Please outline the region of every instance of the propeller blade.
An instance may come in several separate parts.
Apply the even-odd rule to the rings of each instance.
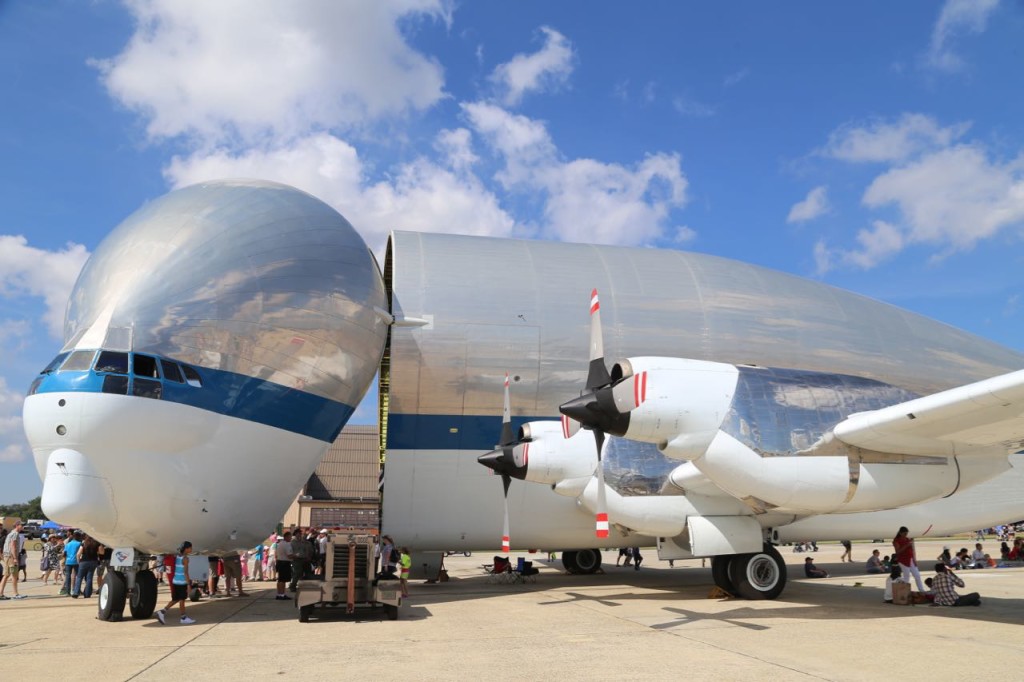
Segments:
[[[609,534],[609,523],[607,509],[603,459],[601,454],[604,441],[604,432],[595,429],[594,433],[598,459],[597,472],[598,487],[597,494],[596,525],[596,538],[607,538]]]
[[[501,476],[504,489],[504,521],[502,541],[502,551],[506,553],[510,552],[510,532],[508,500],[508,493],[511,480],[510,476],[506,474]]]
[[[590,309],[591,322],[590,337],[590,361],[586,386],[587,391],[592,391],[597,388],[609,384],[611,380],[609,373],[605,364],[599,299],[597,289],[592,289]]]
[[[512,444],[514,441],[511,424],[510,405],[509,374],[506,372],[504,387],[504,401],[503,418],[500,445],[505,446]]]

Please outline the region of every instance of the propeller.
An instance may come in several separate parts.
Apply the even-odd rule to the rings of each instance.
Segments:
[[[598,484],[596,518],[596,538],[608,538],[609,530],[602,452],[606,430],[614,433],[621,429],[622,433],[628,428],[629,414],[621,415],[615,407],[612,386],[613,382],[605,363],[598,291],[594,289],[591,294],[590,313],[590,358],[584,394],[560,406],[564,435],[569,438],[579,427],[573,430],[572,423],[577,423],[594,434],[598,462],[597,471]]]
[[[479,457],[478,462],[501,475],[504,492],[504,521],[502,541],[502,552],[510,552],[510,535],[508,501],[508,493],[512,477],[523,480],[526,474],[527,468],[529,443],[521,444],[513,437],[510,412],[509,376],[506,372],[504,388],[504,405],[503,418],[500,442],[495,450]]]

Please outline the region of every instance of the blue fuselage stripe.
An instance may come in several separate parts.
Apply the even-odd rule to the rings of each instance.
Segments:
[[[354,411],[354,407],[303,391],[260,379],[220,370],[201,368],[202,386],[198,387],[163,380],[161,400],[187,405],[220,414],[266,425],[332,443]],[[103,380],[109,374],[87,371],[62,371],[42,377],[35,393],[76,392],[102,393]],[[139,401],[153,398],[137,397]]]
[[[500,439],[502,423],[502,416],[446,415],[423,415],[390,413],[388,421],[388,449],[411,449],[478,450],[482,454],[495,448]],[[537,421],[559,421],[557,416],[512,417],[513,434],[523,423]]]

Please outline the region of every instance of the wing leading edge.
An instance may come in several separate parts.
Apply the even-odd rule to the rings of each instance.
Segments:
[[[1024,448],[1024,369],[873,411],[853,414],[834,428],[835,436],[847,444],[882,452],[921,455],[1004,455]]]

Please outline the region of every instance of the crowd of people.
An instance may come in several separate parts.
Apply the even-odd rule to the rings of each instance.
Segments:
[[[43,545],[40,555],[40,579],[45,586],[51,580],[62,585],[59,595],[76,599],[80,597],[91,598],[95,592],[94,585],[100,585],[111,560],[112,550],[78,529],[41,535]],[[17,599],[23,598],[18,589],[19,575],[22,582],[28,580],[27,554],[23,525],[20,521],[8,532],[0,533],[3,550],[3,577],[0,581],[0,600]],[[9,582],[14,593],[7,597],[6,589]]]
[[[208,578],[203,585],[195,584],[188,566],[193,544],[185,540],[176,553],[153,558],[153,568],[158,581],[168,583],[172,600],[155,615],[164,623],[168,610],[178,605],[182,624],[195,622],[184,613],[189,589],[197,589],[211,598],[221,597],[220,582],[223,577],[224,596],[246,597],[243,582],[268,581],[276,583],[276,600],[291,600],[299,580],[325,576],[329,531],[298,527],[272,536],[249,551],[202,558],[209,566]],[[892,541],[894,554],[884,556],[874,548],[864,567],[868,574],[888,574],[884,600],[892,603],[895,593],[903,593],[902,584],[918,587],[907,599],[951,606],[980,605],[978,593],[959,595],[955,590],[965,585],[955,571],[1024,565],[1024,537],[1015,537],[1013,525],[991,529],[1000,541],[999,561],[985,551],[982,542],[976,542],[973,551],[964,547],[954,554],[947,544],[936,559],[935,575],[923,581],[918,566],[914,541],[906,527],[901,527]],[[42,536],[43,546],[39,557],[42,584],[61,584],[60,596],[91,598],[102,581],[113,551],[82,531],[70,529]],[[17,583],[28,579],[27,554],[21,522],[10,531],[0,531],[2,558],[0,565],[0,600],[21,599]],[[408,597],[408,580],[412,562],[408,547],[398,548],[391,537],[383,534],[377,542],[375,556],[379,578],[400,580],[402,596]],[[620,549],[616,565],[633,566],[637,571],[643,559],[637,547]],[[810,578],[826,578],[830,575],[809,557],[805,558],[804,575]],[[842,561],[852,562],[852,543],[844,539]],[[818,551],[816,542],[799,543],[793,551]],[[984,530],[976,535],[983,540]],[[5,594],[9,585],[12,595]]]
[[[243,589],[243,582],[267,581],[276,583],[275,599],[290,601],[299,580],[325,577],[329,530],[297,527],[279,534],[274,534],[251,550],[207,557],[209,572],[205,583],[194,587],[209,598],[250,596]],[[403,597],[408,597],[408,580],[412,563],[409,548],[397,549],[391,537],[385,534],[378,540],[375,559],[378,563],[380,577],[399,579]],[[180,579],[186,586],[194,583],[187,569],[186,547],[191,552],[192,544],[186,540],[176,554],[155,558],[153,567],[159,583],[166,581],[172,591],[172,597],[178,597]],[[165,623],[166,611],[178,603],[184,619],[184,602],[175,598],[158,616]],[[223,596],[220,589],[222,577],[224,581]]]

